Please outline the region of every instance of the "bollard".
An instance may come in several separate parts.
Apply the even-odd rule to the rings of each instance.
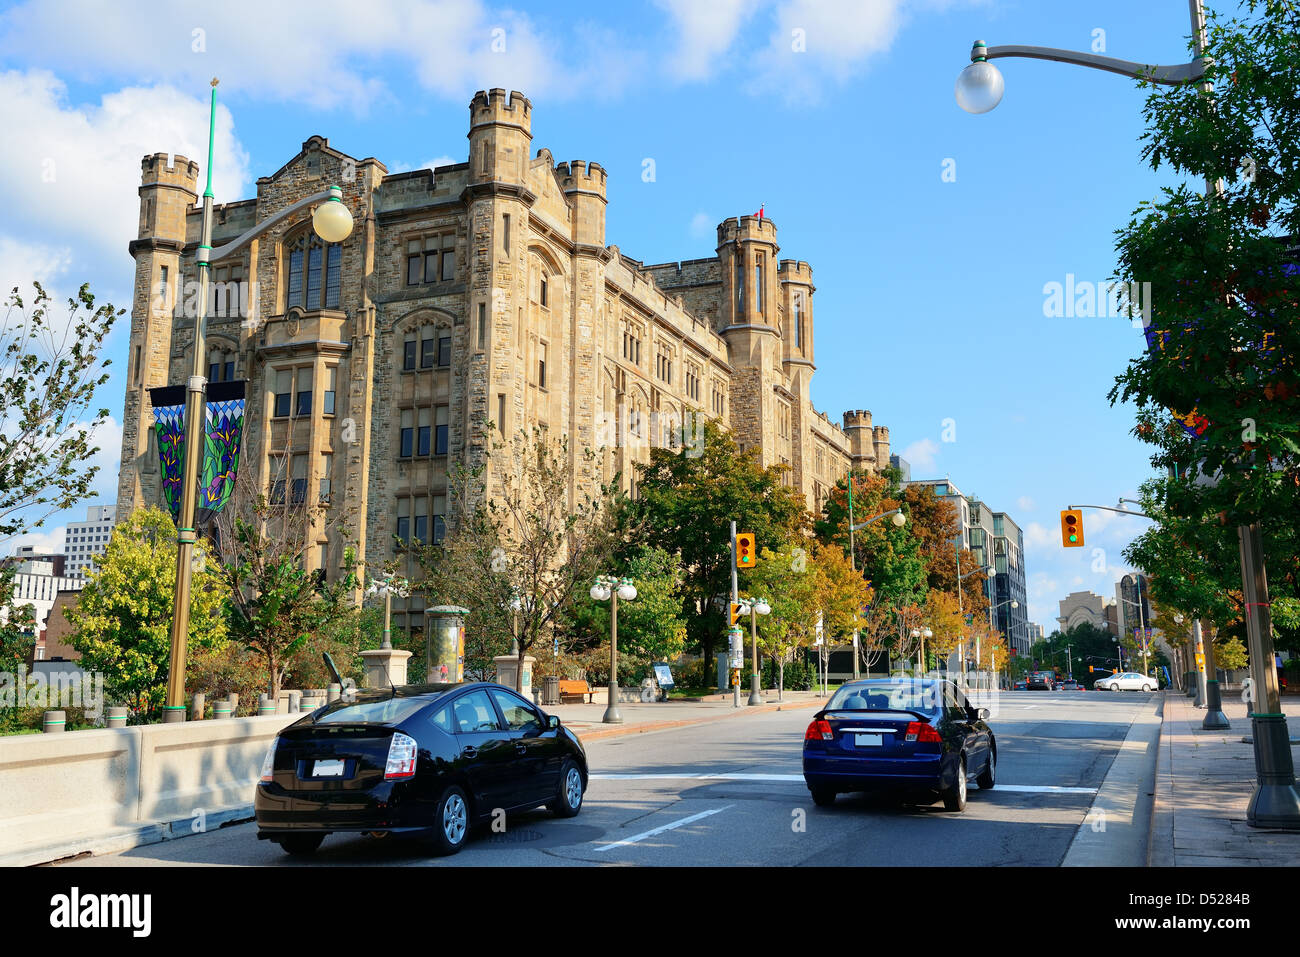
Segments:
[[[107,707],[107,728],[123,728],[127,726],[128,712],[127,706],[115,705]]]
[[[328,687],[327,697],[327,701],[331,703],[338,700],[341,696],[342,691],[340,683],[330,683]]]
[[[43,733],[60,733],[65,731],[66,721],[66,712],[61,710],[49,710],[44,712],[42,729]]]
[[[205,716],[206,697],[206,693],[197,693],[193,695],[192,706],[192,720],[203,720]]]
[[[226,719],[232,717],[233,713],[233,703],[228,699],[224,700],[218,700],[214,702],[212,710],[212,716],[214,720],[219,719]]]
[[[276,713],[276,702],[272,701],[268,698],[263,698],[259,703],[257,715],[262,716]]]
[[[298,690],[289,691],[289,713],[297,713],[301,711],[302,697],[302,692]]]
[[[238,709],[240,697],[238,693],[230,693],[228,696],[230,707],[229,717],[235,717],[238,715]]]

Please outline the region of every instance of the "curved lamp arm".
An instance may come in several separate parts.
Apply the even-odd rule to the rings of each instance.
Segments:
[[[1185,64],[1171,66],[1149,65],[1088,53],[1036,46],[1008,45],[988,47],[978,43],[971,50],[971,62],[1006,57],[1015,57],[1047,60],[1083,66],[1162,84],[1177,85],[1199,79],[1205,74],[1206,66],[1204,59],[1197,59]]]
[[[301,209],[315,205],[333,198],[341,199],[343,193],[339,187],[330,187],[324,191],[317,193],[287,207],[264,221],[257,224],[233,240],[209,251],[200,248],[197,252],[198,261],[217,262],[240,251],[254,239],[275,225],[284,220]],[[207,257],[202,256],[207,251]]]

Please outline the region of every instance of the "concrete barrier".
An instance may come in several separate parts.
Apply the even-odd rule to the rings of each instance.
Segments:
[[[250,815],[254,790],[267,749],[277,733],[302,715],[272,715],[239,719],[139,726],[48,735],[15,735],[0,738],[0,866],[42,863],[86,851],[120,850],[171,837],[173,824],[186,834],[214,825],[234,814]]]

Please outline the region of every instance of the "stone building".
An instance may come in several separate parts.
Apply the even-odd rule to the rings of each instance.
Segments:
[[[314,135],[279,171],[258,180],[256,197],[214,207],[214,247],[308,195],[338,184],[354,217],[354,231],[342,244],[326,245],[313,234],[307,211],[277,226],[233,258],[214,264],[207,323],[208,381],[249,381],[239,480],[269,489],[274,502],[328,501],[331,513],[354,515],[350,531],[372,568],[395,553],[395,540],[439,541],[455,517],[448,505],[448,474],[454,462],[483,464],[491,491],[498,439],[540,426],[568,438],[573,464],[570,496],[618,473],[626,489],[653,444],[691,443],[688,412],[696,410],[725,424],[766,465],[787,465],[789,480],[815,509],[851,466],[874,471],[890,462],[889,431],[858,410],[835,423],[813,406],[815,288],[809,263],[781,257],[773,221],[748,215],[720,223],[715,253],[709,258],[646,266],[606,242],[607,171],[594,161],[554,162],[549,149],[532,150],[532,104],[519,93],[494,89],[471,100],[467,162],[392,175],[376,158],[355,159]],[[124,517],[136,505],[162,502],[148,388],[187,380],[198,296],[193,254],[199,240],[198,164],[161,153],[143,158],[138,238],[129,245],[136,267],[118,504]],[[307,534],[308,566],[332,571],[341,557],[340,539],[327,518]]]

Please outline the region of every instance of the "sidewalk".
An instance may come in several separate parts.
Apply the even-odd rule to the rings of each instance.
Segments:
[[[1300,833],[1257,829],[1246,824],[1246,811],[1256,779],[1253,746],[1241,740],[1252,730],[1239,694],[1224,695],[1223,712],[1232,726],[1224,731],[1202,731],[1204,710],[1193,707],[1193,699],[1170,691],[1165,696],[1148,860],[1149,866],[1293,866],[1300,861]],[[1296,715],[1295,698],[1282,698],[1293,741],[1300,730],[1300,715]],[[1300,766],[1300,745],[1292,745],[1293,760]]]
[[[541,707],[549,714],[555,714],[584,742],[622,735],[642,733],[692,725],[737,716],[783,710],[814,708],[828,699],[813,692],[786,691],[782,702],[777,701],[775,692],[763,692],[765,705],[747,706],[749,693],[746,689],[741,696],[741,708],[734,708],[731,694],[702,701],[673,701],[650,703],[619,703],[619,711],[623,718],[622,725],[605,725],[602,720],[606,709],[602,694],[597,696],[600,700],[593,704],[575,703]]]

